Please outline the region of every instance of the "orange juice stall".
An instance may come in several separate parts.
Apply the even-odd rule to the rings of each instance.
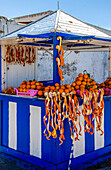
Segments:
[[[110,157],[111,147],[111,134],[110,130],[111,122],[111,78],[111,36],[76,19],[60,10],[57,10],[51,14],[1,38],[0,41],[0,54],[1,58],[0,63],[1,68],[0,71],[1,76],[0,83],[0,134],[0,151],[1,151],[25,161],[46,169],[69,169],[73,168],[80,169],[80,167],[87,167],[98,161],[98,162]],[[85,69],[75,77],[71,84],[64,84],[63,68],[65,59],[65,51],[72,51],[70,50],[77,52],[94,50],[92,51],[108,51],[109,55],[109,78],[98,84]],[[38,81],[37,73],[38,71],[38,52],[43,50],[53,57],[53,79],[51,80]]]

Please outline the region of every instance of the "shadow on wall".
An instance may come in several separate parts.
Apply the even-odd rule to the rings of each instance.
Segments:
[[[107,52],[81,52],[77,54],[76,53],[72,51],[73,52],[66,52],[64,58],[64,65],[62,68],[64,76],[64,84],[71,84],[81,71],[83,73],[84,70],[88,70],[86,71],[99,83],[103,82],[108,76],[108,70],[109,64],[108,57],[109,53]],[[53,76],[53,58],[50,54],[45,51],[39,51],[38,54],[38,79],[39,81],[46,80],[52,80]]]

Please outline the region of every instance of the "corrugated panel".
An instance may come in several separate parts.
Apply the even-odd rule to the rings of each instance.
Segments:
[[[11,37],[15,37],[19,34],[31,34],[40,33],[54,31],[55,26],[56,14],[58,13],[54,12],[56,13],[50,14],[50,15],[39,20],[19,30],[13,33],[6,36],[5,35],[5,39],[7,36],[7,38]]]
[[[59,17],[57,31],[63,31],[79,35],[79,34],[84,35],[82,34],[89,35],[93,35],[101,37],[111,37],[106,34],[98,30],[93,27],[92,27],[85,23],[75,18],[74,18],[71,16],[61,11],[60,10]]]
[[[73,151],[74,158],[79,156],[85,154],[85,137],[84,126],[82,126],[82,130],[81,135],[83,136],[79,136],[79,140],[80,138],[79,142],[78,140],[74,142],[74,153]],[[81,114],[81,125],[83,125],[83,122],[84,118]],[[77,127],[79,130],[79,125]]]
[[[100,149],[101,148],[104,147],[104,134],[101,136],[101,132],[100,131],[96,131],[96,128],[95,128],[94,139],[95,139],[95,150]],[[102,119],[102,129],[104,131],[104,114],[103,114],[103,119]],[[96,124],[96,120],[95,120],[95,124]],[[104,112],[103,112],[104,113]]]
[[[9,102],[9,142],[8,140],[9,144],[8,143],[9,147],[16,150],[17,148],[17,103],[13,102]]]
[[[41,158],[41,107],[34,106],[30,105],[30,155],[36,156],[40,158]]]

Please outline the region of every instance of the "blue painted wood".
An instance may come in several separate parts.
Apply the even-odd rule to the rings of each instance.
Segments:
[[[85,153],[88,153],[93,151],[94,149],[94,133],[93,135],[89,134],[91,133],[85,132]],[[94,125],[94,120],[93,122],[93,127]],[[91,129],[91,131],[92,131],[92,130]]]
[[[58,70],[56,59],[57,56],[58,58],[58,50],[56,49],[56,45],[60,44],[59,43],[58,39],[57,41],[57,36],[54,36],[53,39],[53,83],[56,84],[54,83],[59,83],[60,85],[60,79],[59,75]]]
[[[51,163],[42,159],[32,156],[31,156],[27,154],[25,154],[21,152],[19,152],[10,148],[4,147],[5,146],[0,146],[0,151],[8,154],[9,155],[24,161],[27,163],[27,162],[38,166],[42,168],[42,169],[51,170],[57,170],[57,165]]]
[[[9,126],[8,121],[9,123],[8,119],[9,121],[9,101],[7,100],[3,100],[2,103],[1,118],[2,122],[1,127],[2,125],[1,129],[2,128],[1,134],[2,132],[2,140],[1,138],[2,142],[2,146],[3,145],[7,147],[8,147],[8,141],[9,127],[8,129]]]
[[[111,144],[111,126],[110,128],[111,124],[111,98],[109,97],[107,97],[104,103],[104,145],[106,146]]]
[[[0,148],[0,150],[5,152],[18,158],[29,162],[39,166],[43,168],[46,167],[46,169],[51,168],[49,167],[56,169],[62,169],[63,167],[67,169],[71,146],[70,131],[69,127],[68,122],[66,119],[64,123],[65,134],[64,132],[65,138],[64,142],[60,147],[59,144],[60,142],[58,138],[56,139],[51,138],[49,142],[44,136],[43,131],[45,128],[43,121],[43,117],[45,114],[45,106],[44,99],[28,98],[13,96],[6,95],[2,94],[4,95],[0,95],[0,100],[2,100],[2,109],[0,109],[2,116],[1,120],[2,122],[2,144]],[[86,133],[85,140],[85,154],[76,158],[72,159],[72,163],[71,166],[76,167],[85,166],[83,165],[87,163],[95,159],[100,160],[104,159],[104,154],[109,154],[110,156],[111,148],[111,141],[109,135],[109,131],[106,130],[110,129],[111,121],[110,113],[110,109],[111,97],[104,97],[105,107],[105,138],[106,144],[104,148],[96,150],[95,152],[94,147],[94,136],[90,136],[92,135]],[[42,125],[42,159],[37,158],[33,156],[29,156],[29,119],[28,115],[29,111],[29,105],[31,105],[38,106],[42,108],[41,111],[42,111],[41,115]],[[13,149],[9,148],[8,147],[8,101],[17,102],[17,108],[18,108],[17,112],[18,122],[17,120],[18,136],[17,134],[18,151],[14,151]]]
[[[2,68],[1,61],[1,45],[0,48],[0,75],[2,75],[1,72]],[[2,85],[1,80],[2,76],[0,76],[0,94],[2,91]]]
[[[56,139],[52,139],[54,138],[50,137],[50,141],[49,139],[48,141],[44,135],[43,131],[45,130],[45,126],[43,122],[42,122],[41,126],[42,130],[42,159],[45,160],[46,160],[54,164],[58,163],[57,162],[57,157],[56,159],[57,154],[56,145]],[[42,121],[45,114],[45,103],[44,103],[41,110],[41,119]]]
[[[0,100],[0,147],[2,144],[2,125],[1,127],[2,123],[2,100]]]
[[[29,106],[26,101],[22,99],[23,100],[20,100],[17,104],[17,150],[25,153],[29,154],[30,147],[29,149],[30,136],[29,133],[30,133],[29,126],[29,115],[30,117],[29,110]]]

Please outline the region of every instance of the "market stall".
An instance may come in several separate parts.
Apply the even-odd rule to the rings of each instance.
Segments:
[[[88,51],[92,50],[97,51],[109,51],[109,77],[111,77],[111,36],[108,35],[75,19],[62,11],[59,10],[21,29],[2,37],[0,41],[1,67],[0,106],[0,120],[1,124],[0,129],[0,150],[10,155],[47,169],[67,169],[68,166],[78,168],[82,166],[88,166],[88,162],[96,160],[103,160],[105,153],[107,157],[111,151],[111,147],[110,116],[110,107],[111,103],[110,98],[110,92],[105,91],[109,96],[104,96],[103,88],[107,85],[106,88],[110,88],[110,78],[105,83],[101,84],[101,88],[98,90],[94,80],[91,79],[86,73],[78,75],[78,78],[74,81],[72,85],[63,85],[64,78],[62,70],[62,66],[64,65],[64,51],[68,51],[72,50],[76,52],[81,51]],[[37,79],[37,66],[38,60],[37,58],[38,50],[45,50],[51,55],[53,55],[53,80],[39,82]],[[88,89],[84,92],[86,84],[80,83],[86,80],[87,79],[95,85],[95,88],[91,89],[90,84],[87,84]],[[77,114],[72,116],[72,110]],[[91,102],[93,102],[93,106],[92,108]],[[86,110],[84,109],[87,104]]]

